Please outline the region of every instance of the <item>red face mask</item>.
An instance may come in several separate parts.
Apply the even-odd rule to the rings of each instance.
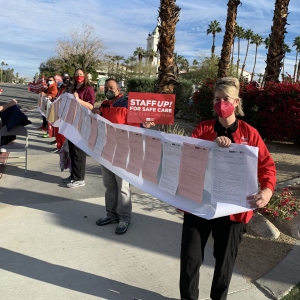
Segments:
[[[83,83],[85,79],[85,77],[83,76],[75,76],[75,78],[76,82],[81,83]]]
[[[214,109],[218,116],[223,118],[227,118],[233,114],[235,108],[231,102],[227,101],[219,101],[214,105]]]

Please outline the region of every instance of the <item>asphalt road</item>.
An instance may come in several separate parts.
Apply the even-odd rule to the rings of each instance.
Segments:
[[[4,89],[3,90],[2,95],[0,95],[0,105],[1,105],[8,102],[12,99],[16,99],[18,103],[21,107],[23,109],[32,107],[36,105],[37,99],[37,94],[30,92],[29,93],[27,89],[28,87],[27,85],[17,84],[0,84],[0,88]]]

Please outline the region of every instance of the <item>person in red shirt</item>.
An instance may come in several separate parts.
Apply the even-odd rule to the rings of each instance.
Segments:
[[[72,188],[81,187],[85,185],[85,175],[86,157],[86,153],[74,144],[72,142],[68,141],[70,157],[71,161],[71,175],[67,178],[62,181],[67,184],[67,188]],[[80,68],[76,70],[74,77],[74,83],[72,91],[77,101],[83,106],[91,110],[93,109],[95,101],[95,92],[90,84],[86,70]]]
[[[41,92],[42,96],[46,96],[51,101],[53,101],[56,96],[58,92],[57,85],[54,76],[50,76],[47,81],[48,85],[48,87],[45,92]],[[48,124],[47,120],[45,116],[43,116],[43,123],[41,127],[38,128],[44,130],[42,131],[47,131],[48,129]],[[48,136],[47,132],[44,136],[44,137],[48,137]]]
[[[211,233],[214,240],[214,247],[215,267],[210,296],[213,300],[226,299],[236,257],[239,245],[246,230],[246,225],[253,215],[253,210],[247,212],[208,220],[185,212],[184,217],[182,235],[180,263],[180,289],[181,299],[188,300],[197,300],[199,295],[199,269],[203,262],[204,250],[208,238]],[[261,190],[254,195],[247,197],[251,208],[260,208],[266,206],[270,199],[274,190],[276,182],[276,171],[274,162],[265,144],[256,129],[235,117],[244,115],[239,94],[239,82],[236,78],[228,77],[220,79],[215,85],[213,102],[214,110],[218,117],[216,120],[212,120],[201,122],[194,131],[192,135],[195,138],[214,141],[221,147],[229,147],[232,143],[245,144],[259,148],[258,161],[258,178]]]
[[[105,196],[106,210],[107,212],[106,217],[103,217],[96,221],[97,226],[103,226],[112,223],[118,222],[118,225],[115,231],[116,234],[122,234],[126,233],[131,220],[131,213],[132,209],[130,184],[102,165],[101,167],[103,179],[103,183],[106,189]],[[94,113],[97,113],[111,122],[118,124],[124,124],[128,125],[148,128],[155,124],[152,122],[146,122],[142,124],[132,123],[127,122],[128,101],[126,97],[120,93],[120,89],[118,83],[113,79],[107,79],[105,83],[105,92],[107,100],[103,101],[99,109],[94,109]]]
[[[63,83],[58,90],[57,97],[58,97],[64,93],[71,93],[71,82],[70,75],[66,72],[62,74],[62,77]],[[51,142],[51,144],[55,143],[56,144],[56,148],[50,151],[53,153],[58,153],[62,146],[66,138],[61,134],[58,131],[59,128],[57,127],[53,127],[53,130],[55,138],[54,142]]]

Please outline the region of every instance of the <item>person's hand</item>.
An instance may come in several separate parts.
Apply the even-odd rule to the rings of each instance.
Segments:
[[[214,141],[221,147],[229,147],[231,145],[231,141],[228,137],[224,136],[221,136],[217,137]]]
[[[268,188],[266,188],[264,189],[259,191],[257,194],[249,196],[246,198],[248,201],[251,209],[252,208],[262,208],[266,206],[270,200],[272,196],[273,192]]]
[[[41,92],[41,95],[43,96],[47,95],[43,92]]]
[[[17,100],[16,99],[12,99],[10,102],[11,106],[16,105],[17,104]]]
[[[151,126],[155,126],[155,123],[153,122],[145,122],[142,124],[144,128],[150,128]]]
[[[79,97],[77,92],[74,92],[73,94],[78,102],[79,98]]]
[[[48,96],[48,99],[51,100],[52,98],[52,96]]]
[[[100,108],[93,107],[95,108],[92,109],[92,113],[97,114],[101,115],[100,114]]]

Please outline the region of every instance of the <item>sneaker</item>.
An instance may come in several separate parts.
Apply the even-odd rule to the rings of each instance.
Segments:
[[[56,148],[50,151],[52,153],[58,153],[59,151],[60,150]]]
[[[64,184],[65,183],[71,183],[73,181],[71,175],[70,176],[62,180]]]
[[[73,188],[85,186],[85,180],[78,181],[72,180],[71,182],[67,184],[68,189],[69,188]]]
[[[115,233],[119,235],[124,234],[126,233],[130,223],[128,223],[120,221],[118,226],[115,231]]]
[[[56,147],[57,143],[56,140],[50,142],[51,145],[55,145]]]
[[[46,132],[43,136],[43,138],[49,138],[49,134],[47,133]]]
[[[119,219],[116,218],[104,217],[96,221],[96,224],[99,226],[103,226],[111,223],[115,223],[119,222]]]

